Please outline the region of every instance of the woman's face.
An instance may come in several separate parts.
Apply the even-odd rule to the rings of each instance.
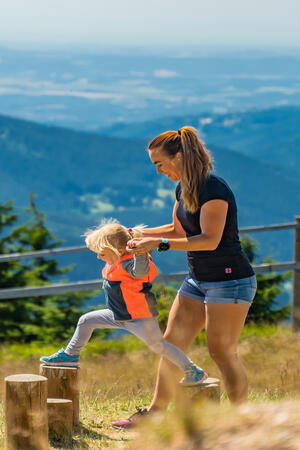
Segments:
[[[180,179],[181,158],[182,156],[179,151],[175,156],[171,158],[165,155],[161,148],[159,147],[152,150],[148,150],[150,159],[151,159],[152,163],[156,165],[157,173],[162,174],[169,178],[170,180],[175,181],[179,181]]]

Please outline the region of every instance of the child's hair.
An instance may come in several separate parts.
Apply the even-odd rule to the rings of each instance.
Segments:
[[[138,237],[142,237],[143,229],[147,227],[144,225],[138,225],[132,228],[127,228],[119,223],[116,219],[111,218],[102,220],[98,227],[94,229],[89,229],[84,233],[86,246],[91,250],[97,253],[99,253],[105,249],[109,249],[115,253],[119,257],[121,256],[119,250],[125,249],[128,241],[134,238]]]

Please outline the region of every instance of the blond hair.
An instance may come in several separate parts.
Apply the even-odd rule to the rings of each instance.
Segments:
[[[116,219],[105,219],[94,229],[89,229],[84,233],[86,246],[91,250],[97,253],[99,253],[106,249],[113,251],[120,258],[120,251],[125,249],[128,241],[136,237],[142,237],[143,230],[146,225],[138,225],[132,228],[127,228],[119,223]]]
[[[161,147],[163,153],[172,158],[180,151],[182,155],[181,166],[181,195],[185,209],[193,213],[199,209],[199,192],[203,183],[208,177],[211,170],[213,170],[212,157],[209,151],[200,138],[198,132],[195,128],[189,126],[185,126],[177,131],[167,131],[155,137],[148,145],[148,150],[152,150],[156,148]]]

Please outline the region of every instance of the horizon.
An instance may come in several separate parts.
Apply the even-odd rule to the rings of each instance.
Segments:
[[[83,43],[45,44],[39,44],[35,42],[17,42],[3,43],[0,43],[0,51],[44,51],[49,52],[54,51],[58,54],[70,51],[77,53],[86,53],[87,55],[108,54],[123,56],[140,56],[160,56],[164,55],[168,58],[176,58],[180,57],[184,58],[203,57],[215,57],[224,56],[224,52],[229,55],[237,54],[241,57],[249,57],[249,54],[241,55],[242,52],[252,52],[258,54],[283,55],[299,58],[300,43],[297,45],[282,46],[276,45],[268,45],[260,46],[256,45],[230,44],[194,44],[189,46],[174,44],[163,44],[127,45],[113,44],[101,45]],[[169,50],[173,52],[172,56],[164,54]]]
[[[243,47],[256,47],[273,46],[298,48],[300,44],[300,28],[298,22],[300,7],[298,0],[288,0],[274,4],[273,0],[246,0],[242,3],[238,0],[229,0],[225,3],[216,0],[212,0],[208,3],[200,0],[187,0],[183,2],[171,0],[148,0],[144,3],[137,0],[130,0],[126,3],[120,0],[112,0],[107,2],[96,0],[86,0],[83,4],[82,0],[45,0],[41,2],[37,0],[12,0],[1,9],[0,24],[0,40],[5,45],[38,46],[82,45],[112,45],[131,46],[137,43],[142,46],[167,44],[176,46],[205,45],[237,45]]]

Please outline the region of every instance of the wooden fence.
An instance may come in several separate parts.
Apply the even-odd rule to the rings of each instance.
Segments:
[[[264,226],[241,228],[238,232],[243,233],[264,232],[282,230],[294,229],[294,261],[275,264],[266,264],[256,265],[253,267],[256,274],[272,272],[281,272],[293,270],[293,290],[292,313],[292,327],[294,331],[300,330],[300,216],[295,216],[295,223],[280,224]],[[0,289],[0,300],[31,297],[86,290],[102,289],[102,280],[91,280],[60,284],[52,284],[47,286],[43,286],[23,288]],[[83,245],[78,247],[69,247],[58,249],[0,255],[0,263],[30,258],[35,258],[79,252],[87,251],[88,249]],[[170,282],[181,282],[187,274],[186,272],[179,272],[177,273],[167,274],[156,277],[155,282],[169,283]]]

